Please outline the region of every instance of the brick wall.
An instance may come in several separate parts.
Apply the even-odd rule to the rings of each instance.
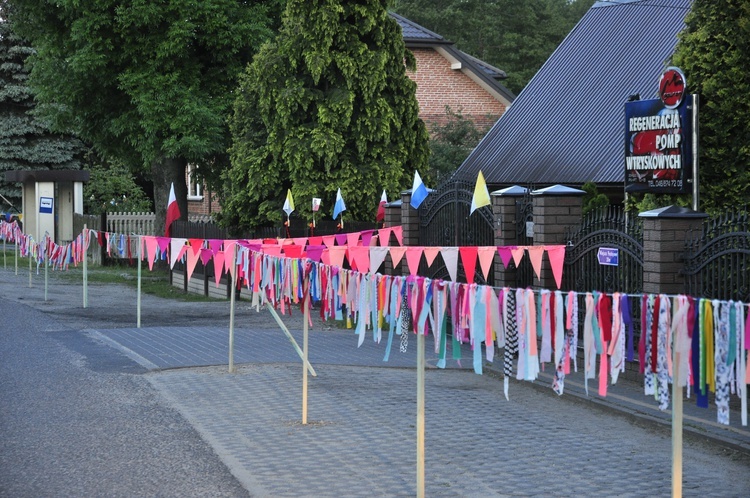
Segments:
[[[461,108],[461,113],[467,117],[471,117],[480,127],[491,126],[505,111],[505,106],[461,71],[451,69],[451,63],[436,51],[429,49],[412,49],[416,62],[417,72],[407,70],[407,75],[418,84],[416,94],[420,107],[420,117],[427,123],[434,123],[445,124],[446,120],[445,105],[450,106],[452,110],[457,111]]]

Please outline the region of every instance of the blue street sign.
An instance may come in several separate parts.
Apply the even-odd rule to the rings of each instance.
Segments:
[[[600,265],[618,266],[619,254],[619,249],[613,248],[599,247],[597,255],[598,261]]]

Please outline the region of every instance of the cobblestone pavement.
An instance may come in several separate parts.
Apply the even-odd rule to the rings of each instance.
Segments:
[[[144,328],[134,328],[134,292],[119,286],[96,287],[88,310],[80,309],[80,297],[69,283],[57,283],[48,302],[39,300],[40,289],[22,289],[22,277],[0,281],[0,291],[46,312],[95,341],[112,346],[113,352],[124,353],[148,372],[143,374],[167,405],[177,410],[207,441],[236,478],[254,496],[412,496],[416,493],[415,460],[416,383],[413,341],[404,355],[394,340],[389,363],[382,363],[385,344],[373,344],[370,335],[359,350],[353,333],[315,321],[310,340],[310,360],[319,375],[309,378],[309,424],[301,425],[302,364],[268,312],[258,313],[239,303],[235,344],[237,373],[227,373],[227,303],[174,303],[148,297],[144,302]],[[426,378],[426,496],[668,496],[671,489],[671,443],[669,426],[649,410],[654,400],[633,397],[639,388],[620,381],[607,399],[580,396],[575,378],[568,379],[563,397],[554,396],[545,380],[533,383],[511,381],[510,400],[503,398],[502,382],[492,375],[478,376],[466,369],[427,370]],[[716,414],[712,412],[693,423],[707,438],[687,437],[684,444],[684,496],[747,496],[750,492],[750,457],[743,451],[748,428],[738,428],[735,411],[731,430],[722,434],[730,445],[710,436],[718,429],[704,422]],[[283,319],[300,342],[301,319],[299,312]],[[434,354],[429,354],[428,365],[434,364]]]

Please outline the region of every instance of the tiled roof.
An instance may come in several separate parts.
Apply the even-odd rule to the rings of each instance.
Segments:
[[[597,1],[573,29],[457,171],[456,177],[474,179],[481,170],[488,184],[494,187],[513,184],[581,184],[588,181],[612,185],[624,182],[624,104],[630,95],[640,94],[641,98],[656,98],[658,78],[671,57],[692,0]]]

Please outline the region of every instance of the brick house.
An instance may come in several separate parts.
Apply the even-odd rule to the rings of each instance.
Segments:
[[[481,61],[457,49],[452,42],[397,14],[391,13],[391,17],[397,21],[401,27],[406,46],[415,55],[416,71],[407,71],[407,75],[418,85],[416,95],[420,108],[420,116],[429,128],[434,124],[444,124],[447,120],[446,106],[473,120],[479,126],[485,128],[490,126],[508,109],[515,96],[499,82],[506,77],[505,72]],[[210,215],[221,210],[217,197],[192,178],[192,169],[189,165],[185,176],[188,184],[188,215]]]

